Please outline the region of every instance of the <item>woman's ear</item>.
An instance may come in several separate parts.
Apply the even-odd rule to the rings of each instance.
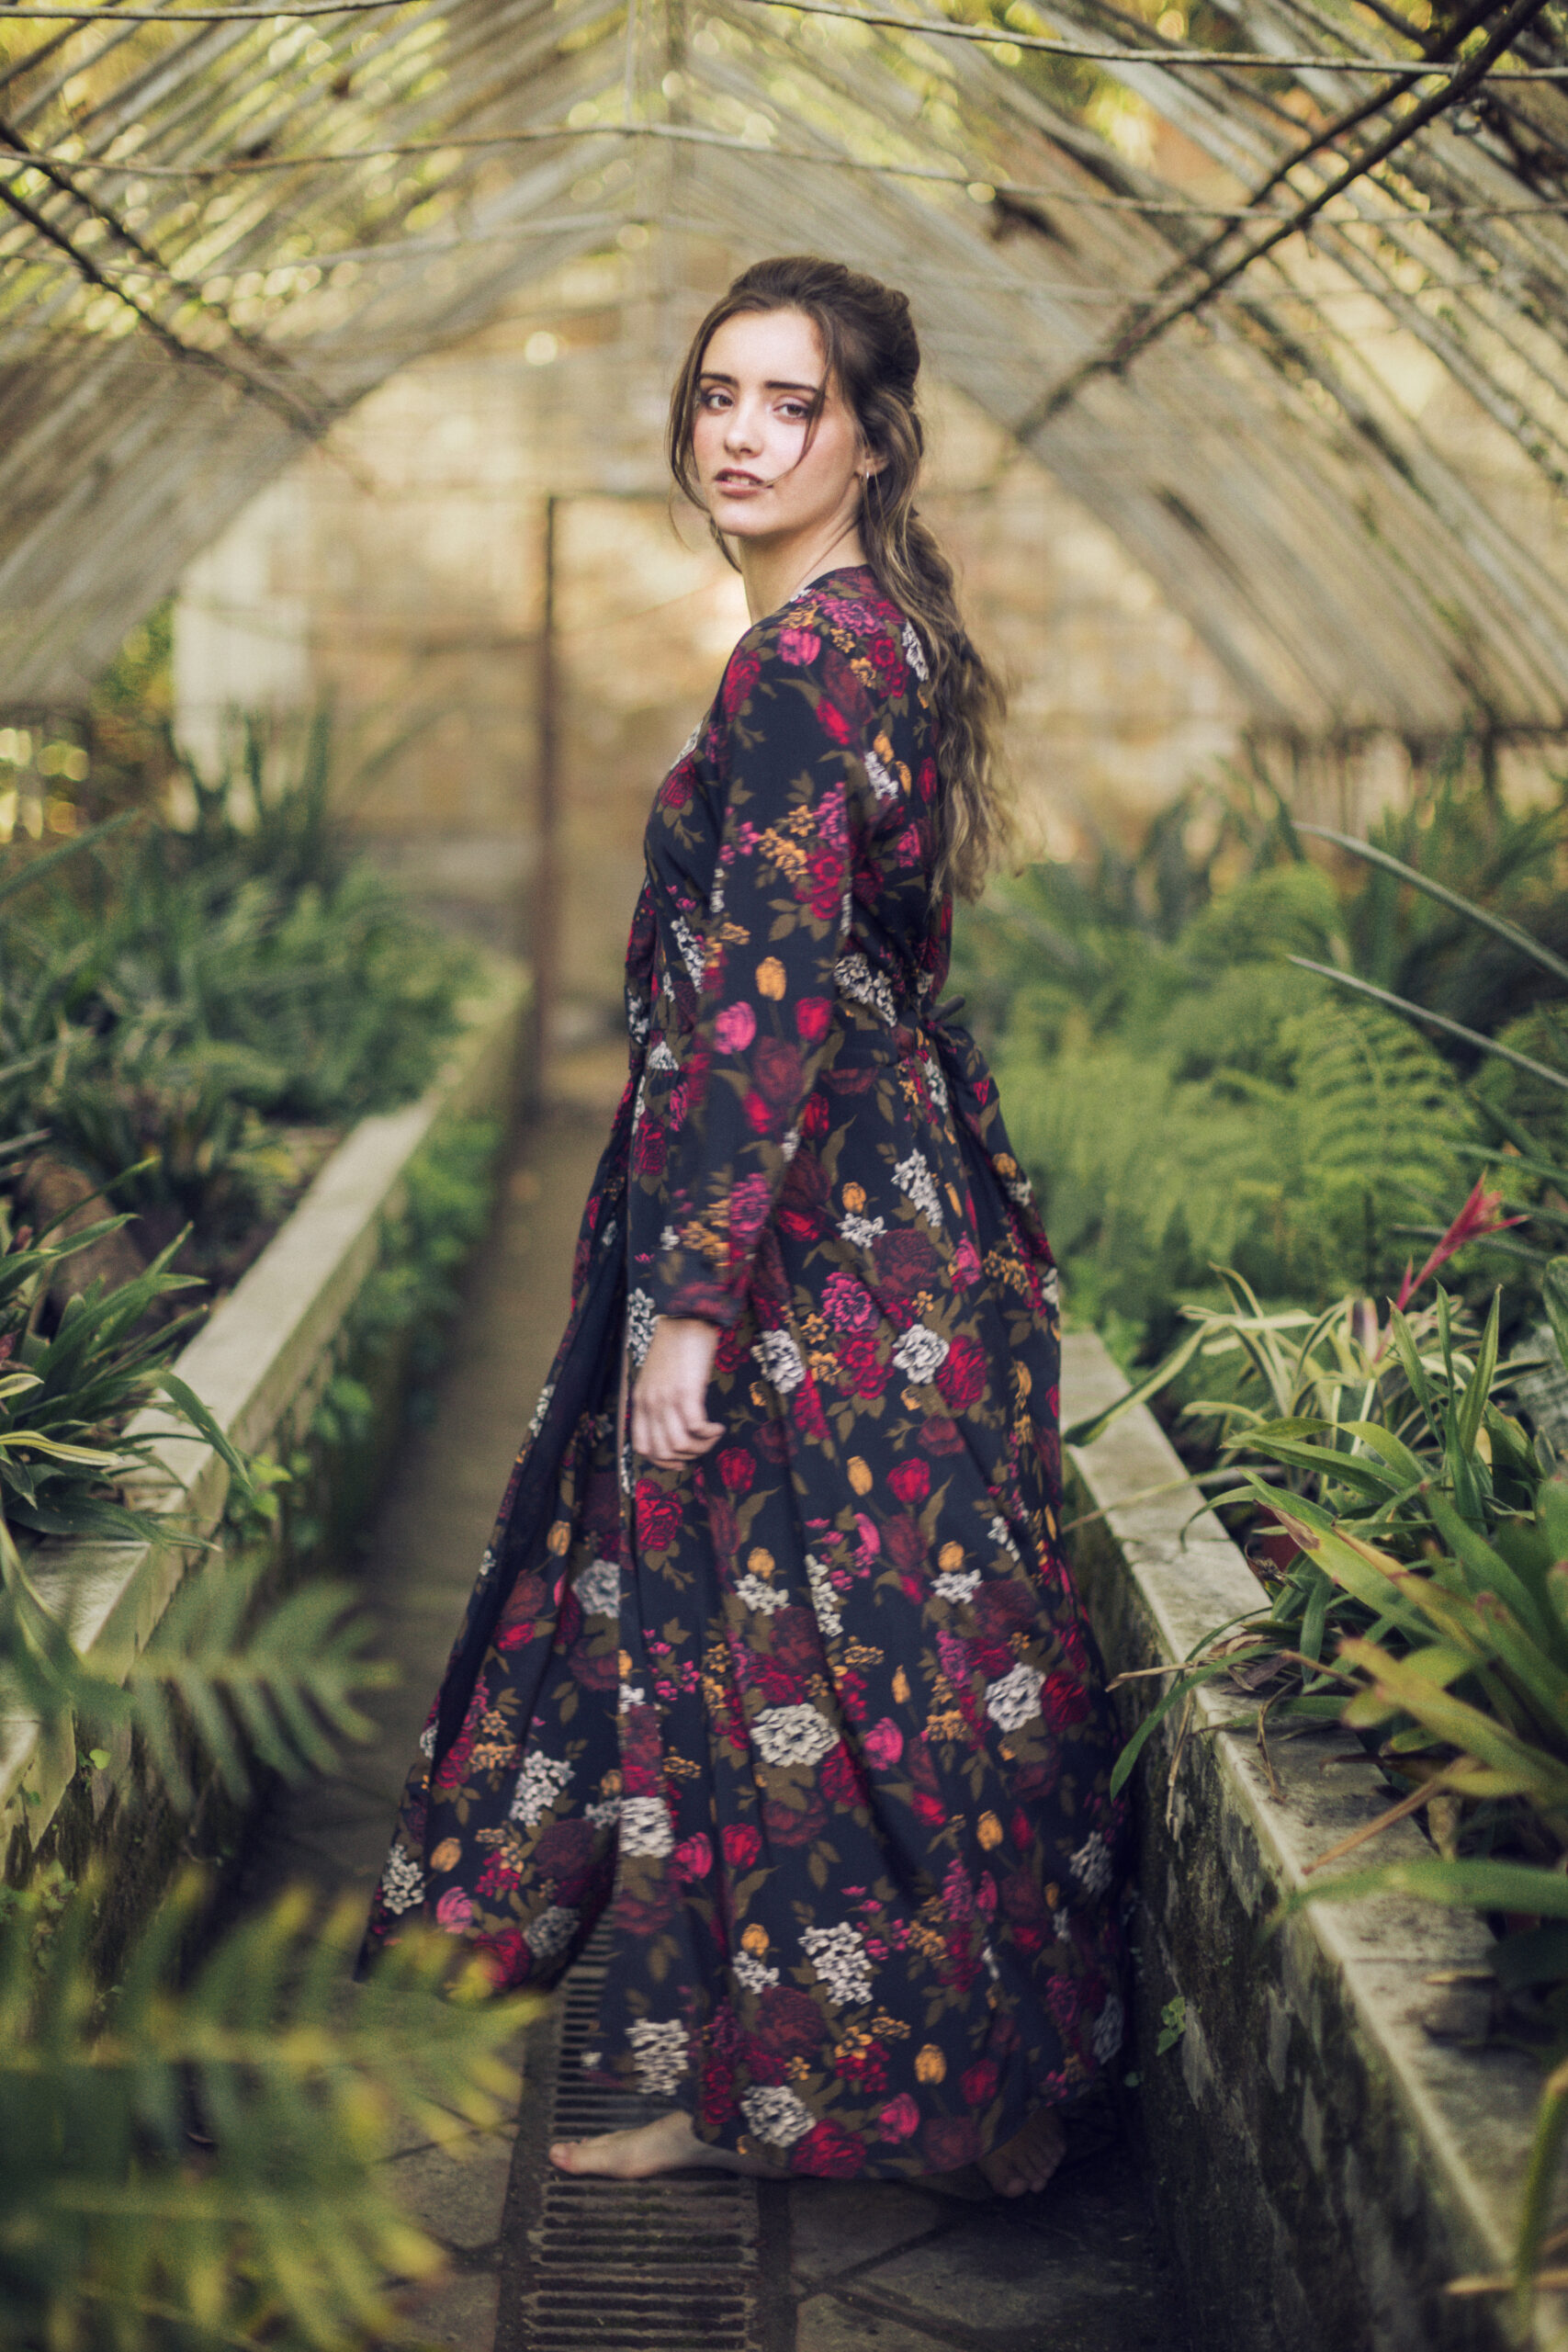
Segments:
[[[857,471],[863,481],[883,470],[886,458],[869,447],[863,447]]]

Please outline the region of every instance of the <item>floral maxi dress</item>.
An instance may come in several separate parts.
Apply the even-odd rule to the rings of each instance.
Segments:
[[[1076,2101],[1118,2050],[1122,1826],[1107,1784],[1115,1745],[1100,1670],[1060,1547],[1056,1278],[978,1049],[935,1011],[947,963],[952,904],[931,892],[936,733],[921,639],[863,569],[819,579],[741,639],[708,716],[657,794],[626,968],[631,1074],[582,1218],[570,1320],[412,1769],[369,1931],[369,1951],[421,1914],[481,1951],[499,1987],[556,1979],[610,1905],[611,1956],[596,2063],[688,2110],[704,2139],[802,2174],[897,2176],[952,2168],[1002,2143],[1038,2104]],[[708,1406],[722,1440],[681,1473],[617,1466],[614,1413],[624,1343],[633,1382],[658,1315],[705,1317],[721,1330]]]

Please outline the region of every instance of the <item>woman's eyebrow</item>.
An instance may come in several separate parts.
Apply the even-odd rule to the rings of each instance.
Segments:
[[[763,390],[802,392],[815,398],[822,389],[820,385],[780,379],[768,379],[763,386]],[[701,382],[734,387],[738,381],[733,376],[718,371],[704,369],[700,378]]]

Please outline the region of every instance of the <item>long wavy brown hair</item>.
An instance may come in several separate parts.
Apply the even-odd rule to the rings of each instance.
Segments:
[[[1010,831],[1001,791],[998,738],[1006,706],[1002,686],[974,646],[959,615],[953,568],[914,504],[925,442],[915,395],[921,354],[905,294],[838,264],[807,254],[758,262],[738,277],[698,327],[673,389],[669,424],[669,463],[682,492],[702,506],[692,447],[703,359],[716,330],[734,315],[795,310],[813,321],[826,364],[818,413],[830,385],[837,385],[880,468],[864,479],[858,523],[867,560],[883,591],[914,623],[928,651],[939,731],[940,793],[935,883],[970,899],[976,895]],[[728,560],[734,557],[710,518],[710,530]]]

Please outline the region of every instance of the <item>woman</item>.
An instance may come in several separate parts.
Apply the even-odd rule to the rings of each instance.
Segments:
[[[671,2106],[653,2125],[551,2150],[561,2168],[636,2177],[691,2164],[840,2177],[937,2174],[977,2158],[1005,2192],[1043,2188],[1063,2150],[1059,2118],[1117,2050],[1118,1817],[1107,1786],[1114,1743],[1100,1669],[1060,1553],[1055,1282],[1048,1249],[975,1044],[940,1017],[953,888],[976,886],[998,825],[990,752],[1000,698],[957,618],[951,571],[916,513],[918,346],[904,297],[830,263],[794,257],[746,270],[702,324],[672,396],[671,466],[740,570],[752,616],[708,715],[657,795],[626,968],[631,1074],[581,1228],[570,1320],[422,1745],[370,1928],[373,1944],[416,1911],[479,1949],[499,1985],[548,1983],[567,1968],[609,1901],[614,1943],[596,2061]]]

